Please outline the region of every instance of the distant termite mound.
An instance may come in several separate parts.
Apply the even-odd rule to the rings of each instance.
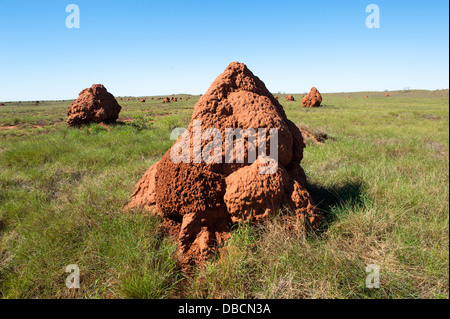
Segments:
[[[319,107],[322,101],[322,97],[318,90],[314,87],[312,87],[310,91],[302,100],[302,106],[305,107]]]
[[[118,119],[121,108],[113,95],[107,91],[107,89],[101,84],[95,84],[90,88],[85,89],[80,92],[78,97],[69,107],[67,112],[68,118],[66,123],[70,126],[78,126],[90,123],[109,123],[114,122]]]
[[[289,95],[285,96],[286,101],[295,101],[294,97],[292,95]]]
[[[306,176],[300,164],[305,146],[300,129],[287,118],[282,106],[267,89],[264,83],[242,63],[233,62],[217,77],[208,90],[196,104],[188,128],[158,162],[151,166],[138,183],[127,209],[139,207],[162,218],[165,232],[177,237],[179,262],[183,266],[206,259],[215,248],[223,244],[230,236],[231,225],[238,222],[256,222],[265,220],[270,216],[277,213],[281,207],[289,207],[297,218],[310,225],[317,225],[322,215],[316,210],[314,202],[306,189]],[[240,130],[247,132],[247,138],[239,141],[236,133]],[[257,143],[250,143],[252,132],[260,132],[264,134],[258,133]],[[184,157],[182,161],[174,160],[180,156]],[[228,146],[233,148],[230,154]],[[202,151],[196,154],[195,149]]]

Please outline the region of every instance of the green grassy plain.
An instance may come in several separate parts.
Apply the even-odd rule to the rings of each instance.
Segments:
[[[37,107],[31,102],[13,102],[0,107],[0,297],[7,298],[449,298],[449,91],[439,91],[407,91],[389,92],[390,97],[384,97],[385,92],[323,94],[323,107],[311,109],[301,108],[301,94],[294,94],[296,102],[287,102],[280,98],[289,119],[316,134],[327,134],[328,138],[321,146],[309,142],[302,165],[308,175],[308,188],[326,218],[317,233],[306,233],[300,224],[287,227],[277,216],[261,225],[239,225],[221,254],[197,269],[190,279],[178,270],[174,258],[175,242],[159,233],[159,219],[136,212],[125,212],[121,209],[128,202],[137,182],[150,165],[159,160],[173,142],[169,138],[171,128],[188,125],[197,97],[165,105],[161,100],[119,101],[123,108],[119,118],[124,123],[105,127],[94,124],[78,129],[68,129],[65,123],[67,108],[72,101],[41,102]],[[81,269],[81,289],[66,289],[65,266],[76,263]],[[365,288],[367,264],[377,264],[380,268],[380,289]]]

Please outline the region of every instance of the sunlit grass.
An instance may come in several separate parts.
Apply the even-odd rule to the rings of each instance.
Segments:
[[[296,222],[277,217],[261,225],[237,225],[232,232],[232,238],[223,249],[204,265],[195,270],[192,278],[185,278],[175,264],[175,242],[159,233],[159,219],[140,213],[123,212],[122,208],[128,201],[137,182],[148,167],[160,158],[173,142],[168,137],[173,126],[187,126],[197,97],[166,105],[155,99],[142,103],[138,101],[118,101],[123,107],[120,117],[125,123],[105,127],[94,124],[78,129],[68,129],[65,124],[65,111],[72,101],[11,104],[0,109],[0,296],[7,298],[355,298],[448,298],[449,283],[448,236],[449,214],[449,116],[448,91],[391,92],[387,99],[382,92],[324,94],[323,108],[307,109],[301,107],[301,95],[295,93],[296,102],[286,102],[280,97],[288,118],[298,125],[328,136],[323,145],[308,144],[302,164],[308,176],[308,188],[326,218],[318,233],[308,233]],[[65,287],[65,266],[76,263],[81,269],[81,289],[71,291]],[[379,264],[381,273],[381,289],[366,289],[366,264]]]

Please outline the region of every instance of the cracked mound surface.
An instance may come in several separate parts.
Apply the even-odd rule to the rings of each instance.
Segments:
[[[319,107],[322,101],[322,99],[321,95],[318,90],[314,87],[312,87],[312,88],[308,94],[302,99],[302,106],[305,107]]]
[[[81,91],[77,99],[72,103],[67,112],[68,117],[67,122],[69,126],[77,126],[90,123],[106,123],[115,122],[118,118],[121,108],[112,94],[108,92],[102,84],[95,84],[90,88],[88,88]]]
[[[260,221],[277,212],[282,205],[289,206],[298,217],[313,225],[317,224],[321,218],[310,195],[305,189],[306,177],[300,165],[305,145],[300,131],[296,125],[288,120],[282,107],[261,81],[243,63],[233,62],[217,77],[208,90],[197,103],[187,130],[156,164],[152,165],[139,182],[127,208],[140,207],[163,218],[163,225],[167,233],[177,236],[180,263],[185,266],[194,261],[201,261],[208,257],[213,249],[229,238],[231,224],[242,221]],[[278,129],[278,162],[268,156],[271,136],[268,132],[265,136],[265,150],[261,142],[262,154],[255,162],[250,159],[247,151],[259,146],[251,148],[247,140],[244,143],[243,161],[237,164],[237,141],[233,140],[234,150],[232,163],[226,163],[225,159],[226,129],[245,129],[274,128]],[[195,162],[193,156],[195,128],[196,121],[201,121],[201,131],[203,135],[208,128],[216,128],[220,132],[222,149],[209,153],[221,159],[220,163]],[[189,142],[189,163],[173,163],[170,153],[175,144],[183,140]],[[268,166],[277,168],[271,174],[262,174],[260,169]],[[198,142],[202,150],[210,143],[211,139],[204,138]]]
[[[226,177],[226,192],[224,197],[224,201],[233,223],[252,220],[260,221],[267,217],[278,209],[282,199],[289,184],[289,177],[287,172],[282,166],[278,166],[277,171],[273,174],[260,174],[259,167],[262,165],[258,158],[257,162],[239,169]]]

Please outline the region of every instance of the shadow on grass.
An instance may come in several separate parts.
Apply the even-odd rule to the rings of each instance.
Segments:
[[[337,216],[333,208],[338,207],[353,207],[363,205],[363,199],[362,195],[365,184],[362,180],[358,180],[356,181],[351,181],[334,185],[330,187],[326,187],[308,182],[306,187],[312,197],[316,203],[317,207],[324,215],[324,220],[323,224],[326,230],[330,224],[334,222]]]
[[[0,235],[4,232],[6,228],[6,224],[4,220],[0,219]]]

